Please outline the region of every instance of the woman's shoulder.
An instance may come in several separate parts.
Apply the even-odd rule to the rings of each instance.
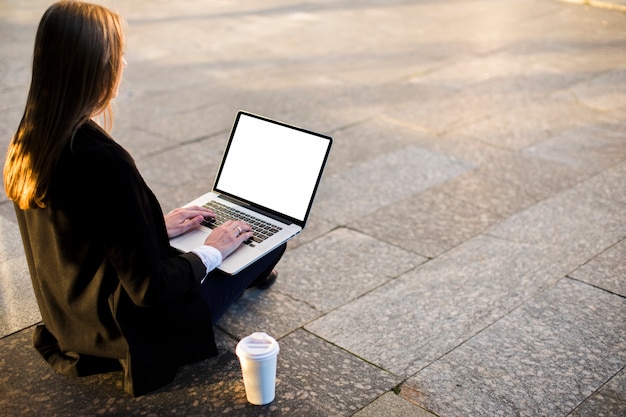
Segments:
[[[73,138],[70,142],[69,147],[70,154],[86,162],[97,164],[101,162],[109,164],[115,161],[120,161],[118,163],[134,165],[134,161],[128,152],[119,144],[104,130],[93,121],[89,121],[78,128]]]

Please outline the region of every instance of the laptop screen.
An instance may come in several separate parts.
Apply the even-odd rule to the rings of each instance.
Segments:
[[[214,187],[217,191],[301,222],[306,220],[333,140],[329,137],[244,112],[239,112],[236,119]]]

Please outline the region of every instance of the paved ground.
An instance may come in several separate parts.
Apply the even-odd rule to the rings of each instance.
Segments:
[[[117,107],[115,137],[129,149],[167,212],[209,188],[236,110],[244,109],[333,135],[336,141],[309,226],[290,246],[280,266],[280,280],[270,291],[247,293],[219,323],[221,356],[182,369],[175,382],[149,396],[133,399],[122,393],[119,373],[83,379],[66,379],[48,368],[30,345],[31,326],[39,321],[11,205],[0,196],[0,415],[134,415],[445,416],[626,416],[626,14],[623,0],[593,7],[550,0],[335,0],[238,2],[233,0],[109,1],[128,18],[127,72]],[[19,119],[25,98],[35,26],[48,0],[0,0],[0,151],[2,155]],[[234,347],[238,339],[258,329],[268,332],[280,341],[277,398],[271,406],[255,407],[246,403]]]

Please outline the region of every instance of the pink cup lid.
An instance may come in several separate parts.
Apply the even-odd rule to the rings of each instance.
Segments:
[[[244,356],[249,359],[256,360],[261,360],[266,359],[278,354],[279,350],[278,342],[275,339],[263,332],[256,332],[241,340],[237,345],[236,350],[236,354],[240,357]]]

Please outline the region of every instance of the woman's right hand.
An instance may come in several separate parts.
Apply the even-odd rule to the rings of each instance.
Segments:
[[[242,243],[251,238],[253,234],[251,226],[245,222],[229,220],[214,229],[206,239],[204,243],[205,245],[214,247],[220,251],[223,259],[224,259],[238,248]]]

